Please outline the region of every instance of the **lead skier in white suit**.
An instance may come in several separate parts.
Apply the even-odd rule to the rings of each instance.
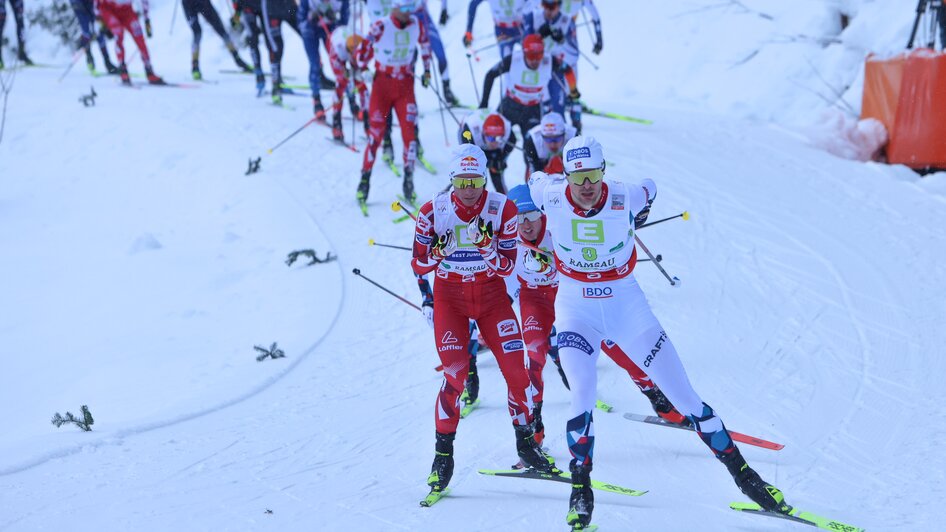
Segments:
[[[567,439],[571,455],[572,490],[567,521],[575,529],[586,528],[590,522],[593,506],[590,476],[594,443],[593,417],[596,394],[596,362],[602,340],[608,339],[618,344],[652,379],[677,409],[692,421],[703,441],[727,468],[742,492],[765,509],[781,512],[791,511],[779,489],[765,482],[745,461],[720,419],[692,388],[675,348],[652,311],[632,272],[637,260],[634,236],[635,227],[645,221],[657,189],[651,178],[635,184],[605,178],[605,161],[601,145],[592,137],[578,136],[567,142],[563,152],[566,179],[551,177],[542,172],[533,173],[529,183],[532,198],[545,213],[554,244],[554,259],[559,273],[560,285],[555,304],[560,360],[570,385],[573,417],[566,424]]]

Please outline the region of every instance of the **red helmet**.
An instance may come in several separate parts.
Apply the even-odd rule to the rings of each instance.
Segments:
[[[533,62],[539,61],[543,58],[545,49],[543,39],[537,34],[530,34],[523,39],[522,46],[526,60]]]
[[[503,137],[505,134],[505,123],[503,118],[499,114],[493,113],[486,117],[483,123],[483,134],[486,135],[496,137]]]

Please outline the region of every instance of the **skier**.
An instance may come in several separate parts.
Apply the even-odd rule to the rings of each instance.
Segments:
[[[574,19],[561,13],[562,0],[541,0],[541,2],[523,16],[523,30],[525,35],[538,34],[544,39],[549,54],[567,64],[577,80],[577,64],[579,55],[576,28]],[[581,133],[581,109],[578,103],[580,95],[571,84],[567,85],[562,71],[556,69],[549,83],[549,98],[552,111],[564,114],[567,107],[573,126]],[[569,89],[566,99],[566,85]]]
[[[25,46],[24,31],[25,27],[24,18],[24,4],[23,0],[9,0],[12,7],[16,26],[17,40],[18,46],[17,50],[18,54],[18,60],[25,65],[33,65],[33,63],[27,55],[25,51]],[[3,35],[6,19],[6,0],[0,0],[0,46],[3,43]],[[2,45],[0,47],[0,69],[4,69],[4,65],[2,57]]]
[[[453,445],[460,412],[459,405],[469,361],[465,347],[469,340],[469,319],[475,319],[494,355],[507,384],[509,409],[515,431],[517,452],[524,464],[539,471],[557,473],[554,462],[536,443],[526,391],[529,383],[524,363],[523,343],[518,321],[507,296],[504,278],[511,274],[515,266],[517,223],[515,205],[502,194],[485,190],[487,170],[485,153],[475,145],[463,144],[454,153],[449,172],[454,191],[440,193],[422,206],[417,217],[412,268],[419,275],[436,272],[433,319],[435,340],[443,367],[444,378],[436,403],[436,452],[428,481],[432,494],[440,493],[448,484],[453,472]]]
[[[145,42],[144,33],[151,35],[151,27],[148,0],[142,0],[141,5],[145,21],[145,28],[144,32],[139,22],[138,15],[133,8],[132,0],[96,0],[96,9],[99,15],[116,39],[116,56],[119,63],[119,73],[123,84],[132,85],[127,68],[123,40],[125,29],[130,33],[138,48],[145,67],[146,76],[149,83],[159,85],[165,84],[164,80],[156,75],[153,71],[147,46]]]
[[[452,91],[450,85],[450,76],[447,59],[441,37],[437,28],[433,21],[427,6],[427,0],[418,0],[417,8],[414,14],[425,28],[429,38],[432,51],[437,60],[439,74],[442,85],[442,96],[449,106],[458,106],[461,104]]]
[[[319,91],[323,89],[330,90],[337,86],[322,73],[321,58],[319,52],[319,41],[324,42],[327,52],[331,54],[328,40],[335,28],[347,26],[349,16],[349,0],[300,0],[298,15],[298,22],[305,50],[309,63],[309,74],[308,79],[313,102],[313,111],[315,116],[323,119],[325,114]]]
[[[518,283],[518,298],[523,325],[523,335],[529,359],[528,367],[537,441],[541,444],[544,437],[544,426],[541,415],[544,387],[543,372],[547,354],[551,356],[567,389],[569,385],[559,358],[554,324],[555,320],[554,302],[558,288],[558,275],[552,257],[553,244],[551,235],[546,226],[546,217],[536,206],[532,199],[528,185],[523,184],[512,188],[508,196],[516,205],[518,211],[519,237],[518,254],[515,273]],[[601,344],[602,350],[623,369],[625,369],[650,402],[657,415],[675,424],[686,425],[687,421],[669,402],[660,390],[638,366],[615,344],[608,339]]]
[[[506,189],[503,178],[503,174],[507,164],[508,157],[515,147],[517,139],[512,130],[512,126],[508,119],[497,113],[484,110],[478,110],[470,113],[464,118],[460,126],[459,135],[459,143],[473,143],[485,152],[491,181],[496,191],[500,193],[505,193]]]
[[[200,43],[202,35],[202,30],[199,19],[198,14],[203,15],[204,18],[220,36],[223,40],[237,67],[245,72],[252,72],[250,68],[240,57],[235,46],[218,13],[209,0],[182,0],[182,5],[185,17],[193,33],[192,50],[192,77],[196,80],[202,80],[202,75],[199,68],[199,61]]]
[[[529,0],[489,0],[494,23],[494,31],[500,50],[501,58],[505,59],[511,55],[514,45],[522,40],[522,17]],[[477,8],[484,0],[471,0],[468,9],[467,27],[463,37],[463,43],[465,47],[470,48],[473,42],[472,32]]]
[[[603,41],[601,19],[593,0],[562,0],[561,5],[561,10],[562,14],[574,20],[577,27],[577,18],[583,9],[587,9],[591,16],[591,21],[593,25],[595,37],[595,43],[592,50],[594,54],[599,55],[603,48]]]
[[[564,150],[566,180],[554,179],[539,171],[530,178],[531,196],[547,216],[548,227],[555,242],[554,255],[557,270],[561,273],[555,307],[561,361],[571,387],[572,407],[566,430],[572,459],[570,465],[572,489],[566,521],[577,530],[590,524],[593,508],[590,474],[593,466],[594,433],[592,412],[595,404],[597,346],[606,338],[621,346],[640,367],[647,368],[648,374],[675,406],[690,419],[701,439],[727,468],[740,490],[764,509],[779,512],[791,511],[780,490],[764,481],[745,461],[720,419],[692,388],[674,346],[652,312],[632,273],[637,259],[633,228],[645,222],[656,193],[654,181],[647,179],[637,186],[614,180],[604,181],[605,163],[602,146],[592,137],[579,136],[567,143]]]
[[[282,105],[283,82],[281,74],[281,62],[285,47],[282,32],[281,23],[285,22],[301,36],[301,32],[297,15],[298,7],[295,0],[261,0],[261,17],[264,23],[263,30],[266,36],[268,46],[270,53],[271,77],[271,96],[274,104]]]
[[[480,109],[488,108],[490,94],[495,78],[502,74],[506,74],[505,93],[500,101],[499,112],[513,124],[518,126],[522,135],[526,136],[527,132],[540,123],[542,115],[542,104],[548,97],[548,85],[554,71],[563,73],[572,93],[578,94],[571,68],[557,57],[549,57],[545,52],[545,46],[540,36],[535,34],[524,37],[521,50],[517,49],[490,69],[486,75]]]
[[[566,126],[563,116],[553,111],[543,116],[541,123],[528,131],[524,144],[524,153],[526,162],[527,176],[537,171],[543,170],[553,157],[560,156],[564,144],[578,134],[574,126]]]
[[[355,52],[363,40],[359,34],[349,34],[347,27],[340,26],[332,32],[329,41],[329,53],[330,63],[336,79],[332,121],[333,138],[340,141],[344,142],[341,113],[346,92],[349,88],[349,82],[352,82],[352,93],[349,100],[352,116],[357,116],[362,120],[366,136],[369,131],[369,124],[367,112],[367,98],[368,90],[363,78],[365,69],[358,66],[355,57]],[[358,94],[360,105],[356,104],[354,92]]]
[[[402,187],[404,199],[413,203],[415,196],[413,182],[413,168],[416,155],[415,125],[417,113],[414,91],[414,56],[419,47],[424,66],[424,73],[421,79],[423,87],[429,86],[431,53],[425,29],[412,14],[415,8],[414,0],[393,0],[393,9],[390,17],[380,19],[373,24],[369,34],[356,51],[359,66],[366,67],[372,56],[375,57],[375,74],[371,94],[369,111],[370,129],[362,167],[362,172],[357,191],[357,198],[363,209],[368,196],[371,173],[377,151],[383,137],[387,118],[393,110],[397,113],[404,144],[404,174]]]
[[[109,74],[118,74],[119,70],[110,60],[106,44],[106,39],[103,32],[95,33],[94,26],[97,16],[95,12],[94,4],[93,0],[69,0],[74,11],[82,33],[78,43],[78,49],[85,49],[87,64],[89,71],[95,73],[95,63],[91,51],[91,43],[94,38],[97,41],[105,64],[106,70]]]

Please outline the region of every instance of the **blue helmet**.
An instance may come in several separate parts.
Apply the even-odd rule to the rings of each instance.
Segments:
[[[531,211],[537,211],[538,209],[532,199],[528,185],[522,184],[508,190],[507,197],[515,203],[519,213],[523,213]]]

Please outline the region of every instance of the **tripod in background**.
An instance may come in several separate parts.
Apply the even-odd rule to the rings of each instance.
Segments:
[[[944,8],[943,0],[919,0],[916,10],[916,16],[909,40],[907,46],[908,49],[912,49],[917,36],[918,30],[922,27],[928,39],[926,47],[930,49],[935,49],[936,41],[937,27],[939,29],[940,39],[940,47],[943,48],[946,43],[946,17],[943,12]]]

